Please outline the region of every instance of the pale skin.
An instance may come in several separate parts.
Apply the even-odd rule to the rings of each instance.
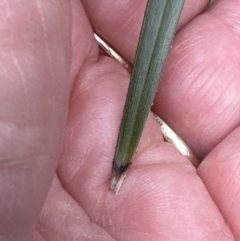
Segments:
[[[129,79],[129,75],[125,69],[109,57],[99,55],[99,47],[94,39],[91,26],[101,33],[118,52],[132,64],[146,1],[86,0],[34,0],[0,0],[0,7],[0,148],[0,241],[39,241],[94,240],[99,241],[162,240],[210,240],[226,241],[240,240],[240,180],[240,153],[239,149],[240,137],[240,24],[239,20],[240,0],[221,0],[206,12],[202,13],[208,0],[187,0],[153,108],[188,144],[202,161],[197,169],[171,145],[164,143],[158,125],[150,113],[137,154],[120,191],[117,196],[108,190],[113,156]]]

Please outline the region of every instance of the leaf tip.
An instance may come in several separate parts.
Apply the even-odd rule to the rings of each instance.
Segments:
[[[126,173],[128,169],[131,164],[132,163],[129,163],[125,165],[118,166],[114,160],[113,162],[112,173],[111,178],[110,185],[109,189],[115,193],[117,193],[119,191],[126,176]]]

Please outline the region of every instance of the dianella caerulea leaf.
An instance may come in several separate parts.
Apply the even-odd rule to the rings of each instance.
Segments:
[[[130,165],[142,134],[143,129],[151,107],[159,82],[168,54],[184,4],[185,0],[148,0],[147,6],[141,31],[133,69],[125,105],[117,144],[113,164],[113,169],[110,189],[116,192],[120,187],[124,174]]]

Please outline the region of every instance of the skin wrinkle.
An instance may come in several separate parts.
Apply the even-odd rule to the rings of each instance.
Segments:
[[[62,215],[58,224],[57,224],[55,228],[55,232],[58,233],[61,229],[64,230],[64,226],[65,227],[67,226],[67,222],[66,218],[67,219],[69,214],[68,213],[64,213],[63,216]],[[69,233],[67,229],[66,231],[67,237],[69,237]]]
[[[64,219],[61,215],[61,218],[57,218],[57,220],[62,220],[62,224],[66,224],[62,226],[66,227],[69,226],[68,223],[71,223],[71,220],[74,219],[73,224],[71,224],[71,228],[67,233],[70,241],[73,238],[69,238],[74,236],[69,233],[71,232],[75,234],[73,240],[79,240],[79,238],[82,240],[100,240],[99,238],[105,238],[101,240],[105,240],[106,236],[102,234],[98,234],[90,235],[90,232],[95,229],[101,229],[102,231],[102,227],[101,227],[92,221],[83,209],[84,213],[84,215],[88,218],[83,220],[81,219],[83,219],[79,212],[79,208],[77,205],[75,208],[76,212],[73,216],[72,210],[73,212],[73,208],[70,204],[69,209],[66,206],[62,207],[64,205],[57,205],[57,203],[50,203],[56,207],[60,207],[61,211],[65,211],[68,213],[63,213],[64,217]],[[45,209],[43,214],[42,212],[42,217],[40,218],[40,223],[38,225],[38,229],[40,232],[45,228],[47,231],[48,229],[47,227],[41,220],[44,220],[44,215],[49,216],[49,211]],[[62,233],[64,229],[60,227],[58,221],[57,222],[58,226],[57,224],[58,229],[54,228],[54,232],[57,238],[58,236],[59,238],[58,232],[62,237],[63,235],[63,240],[66,240],[66,236],[65,233]],[[64,192],[68,195],[68,199],[71,199],[71,202],[76,202],[74,198],[71,196],[64,190],[62,190],[58,189],[57,194],[53,190],[51,195],[59,196]],[[54,182],[54,186],[58,185],[59,187],[59,183],[58,183],[55,178]],[[89,222],[90,226],[88,229],[84,228]],[[80,225],[80,231],[79,228],[79,222],[81,222]],[[103,230],[104,233],[107,233],[106,230]],[[110,234],[106,234],[111,238]],[[82,238],[87,238],[85,239]]]
[[[207,237],[212,237],[212,234],[218,234],[218,236],[225,237],[225,238],[227,237],[231,238],[230,236],[226,236],[220,229],[217,229],[208,233],[209,234],[204,234],[203,236],[196,238],[194,235],[194,230],[189,229],[189,227],[186,227],[183,231],[184,233],[188,233],[191,235],[191,239],[192,241],[195,240],[197,241],[202,240],[206,240]],[[149,238],[153,237],[152,238],[154,239],[151,239],[152,240],[172,240],[171,237],[160,230],[160,231],[157,235],[147,232],[136,230],[135,229],[136,233],[139,233],[139,237],[141,237],[142,238],[144,234],[145,241],[146,240],[150,240]],[[128,230],[131,228],[129,228],[117,227],[120,228],[124,231],[121,232],[124,233]],[[179,239],[177,240],[181,240],[183,239]],[[124,239],[119,239],[122,240]],[[179,236],[178,238],[180,238]],[[146,236],[148,237],[145,237]]]
[[[36,241],[49,241],[51,240],[46,240],[40,233],[36,231],[34,234],[34,236],[33,240]]]
[[[134,1],[129,1],[128,3],[123,5],[126,10],[127,8],[129,13],[130,11],[130,14],[128,18],[126,18],[121,27],[123,32],[127,25],[128,25],[131,24],[132,32],[137,32],[137,31],[140,27],[142,25],[143,17],[141,18],[137,18],[138,12],[143,12],[146,7],[146,1],[141,1],[137,7],[137,10]],[[137,21],[133,21],[136,19],[137,19]],[[132,24],[130,23],[134,23],[135,24]],[[131,9],[131,11],[128,10]],[[123,11],[124,13],[124,10]]]
[[[223,99],[221,94],[217,94],[215,97],[215,95],[211,95],[211,103],[209,105],[205,105],[204,112],[205,112],[205,116],[202,116],[201,120],[200,118],[198,124],[200,127],[201,125],[204,126],[202,123],[204,123],[206,118],[203,117],[207,116],[211,111],[217,110],[214,107],[218,106],[219,100]],[[208,99],[207,96],[208,98],[211,89],[213,89],[214,85],[213,81],[208,87],[206,84],[205,87],[207,86],[207,88],[203,88],[201,89],[204,90],[199,92],[204,92],[200,96],[199,100],[195,100],[198,101],[205,101],[203,100]],[[205,126],[206,130],[214,127],[214,122],[210,123],[209,122],[207,126]],[[207,80],[206,83],[208,82]],[[216,119],[215,120],[216,122]]]
[[[40,42],[41,44],[42,37],[40,33],[39,28],[37,24],[38,22],[36,18],[37,17],[32,14],[32,9],[26,13],[25,10],[27,8],[24,4],[19,10],[20,14],[15,14],[13,10],[12,12],[14,13],[9,12],[8,16],[3,24],[0,25],[0,29],[2,33],[1,42],[1,47],[8,47],[9,50],[22,50],[26,46],[31,42],[37,43]],[[10,5],[9,2],[5,5],[4,3],[1,7],[5,9],[7,5],[8,6]],[[21,14],[24,14],[24,21],[22,21]],[[4,14],[1,18],[5,17],[5,12],[4,10]],[[17,30],[16,28],[17,25]]]
[[[198,26],[198,28],[192,28],[189,26],[196,25],[200,22],[203,17],[200,14],[199,16],[191,21],[188,25],[190,36],[195,39],[194,40],[190,38],[181,39],[181,41],[174,41],[174,51],[185,53],[188,52],[185,50],[192,50],[192,51],[196,50],[196,46],[197,47],[205,40],[203,39],[202,38],[202,32],[205,27],[206,29],[206,26]],[[175,40],[181,37],[178,36],[182,36],[182,32],[184,32],[184,30],[179,30],[181,31],[178,31],[175,37]],[[198,54],[198,58],[202,56]],[[186,46],[185,47],[185,48],[182,47]],[[176,66],[178,66],[177,63]],[[198,60],[197,58],[196,60]]]
[[[17,57],[13,54],[12,56],[13,62],[19,74],[20,78],[21,81],[22,79],[22,84],[24,91],[23,91],[26,98],[29,96],[29,91],[27,87],[27,82],[28,84],[27,78],[24,72],[21,67],[21,66]]]
[[[187,53],[182,58],[181,57],[177,63],[175,63],[173,67],[171,67],[172,70],[177,69],[182,72],[187,72],[183,70],[185,69],[188,70],[188,65],[183,65],[182,63],[186,62],[186,61],[190,56],[194,56],[195,55],[193,51],[196,49],[191,47],[193,46],[189,46],[187,39],[185,43],[184,41],[180,42],[183,43],[178,45],[175,47],[174,45],[174,53],[179,52],[183,52],[187,50]],[[197,64],[196,67],[190,70],[190,72],[186,74],[186,77],[189,78],[191,77],[192,78],[194,72],[198,73],[197,74],[191,82],[191,83],[188,88],[187,88],[183,94],[184,97],[191,89],[191,88],[189,87],[194,86],[194,89],[198,90],[202,88],[199,87],[206,85],[204,84],[207,83],[207,79],[204,83],[195,81],[196,80],[206,71],[209,66],[208,64],[205,64],[205,68],[203,68],[200,72],[198,71],[199,67]],[[179,84],[181,85],[183,83],[179,82],[177,82],[173,85],[172,89],[173,88]],[[186,46],[186,50],[184,50],[183,46]],[[196,88],[196,87],[197,83],[198,85],[202,84]],[[180,68],[179,66],[181,66],[181,70]],[[188,50],[190,50],[192,51],[188,51]],[[181,45],[181,50],[180,48]]]
[[[78,99],[80,94],[82,95],[85,91],[87,94],[87,91],[91,88],[93,88],[93,85],[97,85],[96,84],[92,84],[91,81],[92,80],[94,75],[92,73],[91,69],[86,71],[87,68],[92,65],[93,66],[98,62],[101,57],[95,58],[97,57],[91,56],[89,56],[85,62],[84,60],[81,64],[80,70],[76,73],[76,80],[80,78],[82,79],[81,83],[78,81],[73,81],[73,89],[80,89],[81,87],[81,91],[80,93],[76,93],[76,91],[71,93],[70,100],[69,99],[70,105],[72,102],[73,104],[75,100]],[[93,54],[93,51],[90,53]],[[102,69],[98,70],[101,71],[101,70]],[[94,73],[95,75],[95,70]],[[74,68],[73,66],[72,68]]]
[[[82,164],[78,164],[72,165],[71,169],[67,170],[69,171],[69,179],[72,180],[77,176],[79,172],[84,166],[85,165],[87,164],[88,160],[92,159],[90,158],[92,154],[88,154],[88,156],[85,155],[85,153],[79,153],[79,158],[77,159],[81,161],[81,162],[80,163]],[[95,153],[93,149],[93,152],[94,154],[98,152],[98,150],[97,148]],[[73,164],[74,162],[75,158],[74,160],[73,158]],[[70,161],[69,159],[68,157],[68,161]],[[85,152],[88,153],[88,151]],[[86,160],[84,161],[81,160]],[[77,144],[76,146],[78,146]]]
[[[180,99],[182,99],[182,101],[187,100],[188,102],[188,98],[187,98],[189,93],[200,92],[198,91],[202,89],[202,87],[206,86],[207,80],[200,82],[201,81],[196,81],[204,74],[202,73],[208,72],[205,70],[209,69],[209,66],[207,64],[206,66],[201,68],[201,71],[199,71],[199,66],[195,66],[197,67],[191,69],[187,74],[186,72],[186,77],[188,77],[192,79],[193,80],[189,83],[188,84],[187,89],[186,87],[183,93],[182,92]],[[206,91],[204,87],[204,91],[207,95],[208,90],[213,86],[211,86],[207,89]],[[202,99],[203,99],[201,95],[200,101]],[[175,85],[177,88],[177,83]],[[181,84],[180,82],[179,84]]]
[[[230,207],[235,206],[237,206],[235,205],[239,203],[238,202],[237,198],[231,198],[233,199],[230,199],[228,207],[229,206]],[[236,193],[236,196],[238,197],[240,193],[240,192],[239,188]],[[235,213],[236,211],[237,210],[233,210],[231,211]],[[240,227],[240,223],[238,226]]]
[[[195,57],[196,47],[200,45],[203,41],[201,38],[201,36],[197,36],[197,33],[193,33],[195,34],[194,39],[187,39],[177,46],[175,50],[175,47],[174,50],[180,52],[184,53],[184,56],[174,65],[177,67],[183,65],[182,63],[183,63],[192,55],[194,55]],[[200,63],[203,62],[204,59],[200,57],[201,58],[197,58],[194,60],[197,60],[199,64]],[[182,48],[180,49],[178,51],[178,48]],[[182,47],[186,46],[185,47],[185,48]],[[198,31],[200,31],[199,29]],[[199,56],[199,53],[198,54]]]
[[[133,159],[138,158],[142,155],[141,154],[145,153],[154,146],[157,145],[159,145],[159,140],[156,140],[156,141],[149,143],[150,144],[143,146],[145,147],[139,148],[138,148],[134,157],[135,158]],[[160,133],[159,133],[162,138],[162,134],[161,133],[159,129],[159,131]],[[154,118],[153,116],[150,118]],[[160,139],[163,140],[163,138]]]
[[[211,232],[207,233],[209,234],[205,234],[199,239],[196,240],[206,240],[206,238],[214,236],[212,235],[214,234],[218,234],[216,235],[222,238],[226,238],[224,239],[228,238],[232,238],[230,236],[225,234],[226,233],[223,233],[221,229],[216,229],[218,230],[215,230]]]
[[[238,113],[239,113],[240,106],[238,105],[237,105],[233,108],[231,108],[232,104],[233,102],[234,104],[234,99],[231,103],[230,100],[228,105],[226,105],[226,107],[222,109],[220,113],[218,118],[221,119],[221,115],[224,114],[225,111],[228,110],[228,113],[230,109],[232,109],[231,111],[225,120],[225,123],[227,123],[233,119],[233,117],[238,115],[235,114]],[[240,116],[238,118],[234,118],[235,119],[237,119],[236,124],[236,126],[232,128],[232,130],[230,132],[239,126],[239,124],[238,124],[240,121]]]
[[[144,166],[153,165],[157,165],[159,156],[163,159],[161,163],[164,164],[173,165],[171,164],[177,165],[181,164],[181,166],[183,166],[186,171],[189,171],[196,172],[196,170],[189,162],[187,158],[183,157],[181,153],[177,151],[176,150],[170,143],[165,143],[163,142],[162,144],[156,143],[155,146],[153,144],[153,149],[149,149],[144,153],[137,154],[136,159],[137,157],[138,163],[138,164],[144,167]],[[147,159],[150,161],[147,164],[143,161]],[[168,152],[171,152],[175,155],[169,155]],[[160,154],[155,154],[158,153]]]
[[[229,99],[228,104],[224,104],[226,105],[225,108],[220,107],[222,108],[220,109],[218,108],[219,104],[227,91],[231,88],[231,83],[233,83],[233,81],[231,81],[223,91],[222,89],[222,93],[218,93],[218,95],[214,100],[211,96],[212,102],[211,104],[207,106],[207,109],[210,111],[214,110],[218,110],[219,114],[215,116],[217,116],[217,117],[214,122],[209,123],[208,127],[206,128],[211,129],[215,127],[215,122],[222,118],[222,114],[227,110],[229,111],[229,109],[234,102],[233,101]],[[206,86],[206,83],[209,82],[212,84],[206,89],[206,88],[197,87],[197,91],[198,90],[204,90],[204,93],[199,100],[200,101],[201,101],[208,98],[205,98],[208,96],[211,91],[209,90],[213,89],[215,83],[213,82],[207,81],[208,79],[203,83],[201,83],[202,86]],[[201,126],[205,121],[205,119],[203,115],[202,117],[196,125],[197,126]],[[224,123],[227,123],[231,118],[229,117],[233,116],[233,112],[231,112],[232,114],[228,116]],[[202,76],[204,71],[205,72],[208,67],[207,65],[206,69],[203,69],[199,76]],[[235,112],[239,107],[239,105],[236,105],[234,108]],[[210,72],[209,75],[209,79],[211,75],[211,73]],[[189,92],[192,89],[188,89]],[[193,81],[192,83],[194,84],[195,82]],[[226,99],[223,101],[226,102]],[[208,112],[205,114],[208,115]],[[198,95],[199,95],[199,91],[198,91]],[[187,95],[187,93],[184,94]]]
[[[181,59],[180,57],[177,63],[175,60],[174,68],[178,70],[178,72],[185,72],[180,70],[179,67],[184,66],[184,62],[190,63],[192,58],[193,60],[199,64],[205,63],[206,59],[205,57],[207,53],[205,50],[202,55],[198,52],[202,50],[198,48],[200,47],[198,46],[204,46],[204,41],[202,38],[202,34],[201,34],[204,29],[205,28],[203,28],[198,29],[197,27],[195,31],[195,29],[191,30],[191,34],[194,35],[194,39],[188,39],[186,38],[180,41],[180,44],[176,44],[176,46],[174,46],[174,54],[177,55],[184,53],[184,57],[183,55]],[[196,19],[190,25],[195,23],[195,24],[200,20]],[[177,38],[181,37],[181,31],[177,36]],[[195,69],[200,68],[198,67],[200,66],[196,65]],[[206,62],[205,65],[207,66]],[[189,61],[186,60],[189,59]]]
[[[31,102],[33,101],[30,94],[29,95],[29,90],[27,84],[27,80],[26,76],[24,72],[21,68],[20,64],[17,57],[13,55],[13,62],[16,67],[17,70],[19,74],[21,81],[22,79],[22,84],[24,91],[23,90],[24,96],[26,103]],[[25,138],[30,141],[32,141],[31,136],[32,138],[32,135],[29,128],[26,128],[26,134]],[[30,114],[31,116],[35,116],[35,118],[32,118],[31,119],[33,119],[33,124],[36,123],[36,115],[34,115],[32,114],[30,109],[28,108],[27,114],[27,119],[30,119]],[[28,147],[25,148],[28,149]]]
[[[236,88],[232,87],[231,84],[234,85],[235,83],[234,81],[230,79],[231,81],[229,82],[228,80],[228,84],[225,88],[225,86],[223,86],[222,92],[218,94],[218,97],[208,106],[209,110],[217,110],[218,114],[216,120],[215,118],[215,122],[219,121],[222,119],[222,115],[224,114],[226,110],[230,113],[229,114],[224,121],[226,124],[229,121],[234,120],[230,117],[233,117],[234,112],[236,113],[239,108],[240,110],[240,105],[235,101],[233,101],[232,97],[233,95],[230,96],[230,99],[229,97],[227,102],[227,100],[224,96],[226,92],[233,93],[233,92]],[[237,126],[240,120],[240,116],[239,114],[239,118],[233,118],[239,121],[234,121],[236,122],[236,126],[231,128],[233,129],[232,130]],[[209,128],[213,128],[215,124],[214,122],[210,123],[209,124]],[[225,102],[224,107],[219,108],[219,103],[223,102],[221,103]],[[235,96],[236,99],[238,97],[237,92]],[[213,89],[214,84],[209,88]],[[233,103],[236,103],[233,108],[230,107],[233,106]],[[231,112],[229,111],[231,108],[232,110]],[[228,91],[232,89],[233,91]],[[210,91],[205,91],[208,92]]]
[[[50,77],[53,78],[54,78],[54,70],[52,58],[50,51],[50,49],[49,44],[47,31],[46,26],[46,20],[43,11],[42,7],[41,2],[40,0],[35,0],[36,5],[38,10],[42,32],[44,39],[43,39],[47,57],[49,66],[50,68]],[[56,115],[57,105],[58,107],[58,100],[53,98],[51,104],[53,105],[52,112],[53,115]],[[53,135],[50,135],[51,142],[55,141]]]
[[[225,190],[232,190],[231,186],[232,187],[235,187],[235,183],[237,183],[239,179],[238,180],[238,175],[234,175],[238,173],[239,168],[238,168],[240,165],[240,163],[236,162],[237,163],[232,163],[236,165],[232,167],[231,165],[231,173],[229,173],[229,177],[232,177],[230,178],[229,178],[227,182],[225,184]],[[234,190],[237,191],[238,191],[238,189]],[[232,204],[228,205],[231,206],[231,205]],[[230,161],[232,162],[231,159]],[[223,190],[224,192],[224,189]]]
[[[6,148],[2,151],[0,159],[3,160],[13,160],[15,159],[19,161],[31,156],[43,155],[43,152],[45,149],[44,145],[39,141],[37,140],[40,138],[40,134],[38,129],[29,127],[30,128],[24,128],[20,129],[17,125],[18,124],[12,124],[12,126],[11,130],[6,133],[7,128],[4,129],[2,133],[0,131],[2,137],[0,140],[2,140],[2,145],[0,141],[0,143],[3,148]],[[18,138],[13,135],[14,132],[18,134]],[[38,141],[38,145],[36,148],[36,142],[34,145],[34,141]],[[11,151],[14,149],[19,151],[16,153]],[[18,145],[19,143],[20,141],[23,145]],[[1,126],[4,127],[3,123]]]
[[[229,28],[233,30],[239,34],[240,30],[240,23],[238,14],[236,10],[235,10],[238,6],[232,3],[227,4],[222,3],[222,5],[220,9],[218,4],[213,5],[206,13],[209,14],[213,15],[214,17],[219,19],[227,24]],[[217,16],[213,13],[217,11],[218,11],[218,15]],[[224,8],[223,6],[224,4]]]
[[[69,180],[73,180],[78,173],[81,168],[82,168],[85,163],[80,164],[82,165],[75,165],[77,164],[73,165],[72,166],[72,171],[69,171]],[[73,163],[75,163],[74,160]]]
[[[151,232],[136,230],[136,234],[137,233],[139,237],[144,237],[146,241],[147,240],[163,240],[163,237],[167,238],[166,237],[166,235],[163,235],[165,234],[160,232],[158,235],[150,233]],[[121,228],[122,230],[123,237],[119,240],[124,240],[124,235],[125,237],[124,233],[132,229],[124,227],[119,227],[118,227],[119,229]],[[137,239],[131,239],[130,240],[134,241]]]
[[[3,13],[2,15],[0,11],[1,17],[0,15],[1,19],[1,22],[4,23],[3,26],[4,29],[4,27],[7,23],[9,18],[10,19],[12,17],[13,13],[11,14],[12,11],[11,11],[9,7],[9,3],[8,0],[3,0],[1,2],[4,4],[2,5],[6,7],[5,8],[4,15]],[[2,25],[0,25],[0,31],[2,31],[1,27]]]
[[[50,52],[49,44],[48,40],[48,36],[46,26],[46,20],[44,16],[43,10],[41,5],[41,1],[39,0],[35,0],[36,5],[38,10],[42,32],[44,39],[43,37],[44,44],[46,51],[48,61],[50,69],[50,76],[53,77],[54,75],[54,70],[53,66],[52,59]]]

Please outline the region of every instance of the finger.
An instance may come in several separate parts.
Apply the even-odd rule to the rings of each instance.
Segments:
[[[191,146],[200,157],[203,157],[221,141],[224,137],[240,123],[240,98],[239,94],[240,88],[240,82],[238,77],[240,73],[239,67],[240,61],[239,21],[237,19],[237,15],[240,9],[239,0],[231,1],[226,1],[222,0],[217,2],[210,10],[197,18],[180,32],[177,36],[165,70],[163,78],[156,97],[154,110],[169,123],[172,128]]]
[[[94,29],[102,35],[125,59],[131,63],[133,63],[135,53],[140,30],[146,5],[147,0],[141,1],[136,0],[132,1],[125,0],[123,1],[113,1],[105,0],[97,2],[93,0],[82,0],[82,1],[91,23]],[[202,12],[206,5],[209,0],[187,0],[185,4],[184,10],[180,21],[179,28],[183,27],[184,25],[201,12]]]
[[[0,236],[2,240],[30,240],[34,227],[34,223],[41,209],[52,179],[62,144],[67,112],[67,105],[70,87],[68,82],[70,68],[71,54],[71,24],[69,3],[65,1],[36,1],[26,0],[22,1],[15,0],[11,1],[0,1],[0,71],[0,172]]]
[[[239,207],[240,197],[239,193],[240,188],[239,181],[240,172],[239,168],[240,160],[239,146],[240,136],[240,127],[238,127],[228,136],[208,155],[199,169],[198,172],[200,176],[203,180],[206,186],[215,202],[218,206],[226,221],[230,227],[235,236],[236,240],[240,240],[240,222]]]
[[[91,241],[95,240],[100,241],[112,241],[114,240],[104,229],[97,225],[92,222],[88,216],[84,211],[78,204],[67,192],[61,185],[61,184],[56,177],[53,182],[49,193],[37,224],[37,229],[39,234],[47,240],[87,240]]]

